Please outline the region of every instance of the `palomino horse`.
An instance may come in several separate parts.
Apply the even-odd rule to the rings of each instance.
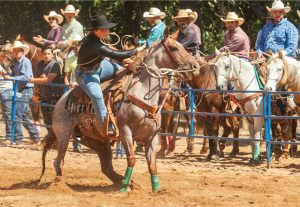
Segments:
[[[196,116],[197,124],[204,129],[204,135],[218,137],[219,125],[221,123],[224,129],[223,136],[225,137],[229,136],[230,132],[233,132],[234,137],[237,137],[239,133],[239,126],[234,119],[237,117],[227,117],[226,119],[222,119],[218,116],[213,116],[209,115],[201,116]],[[220,113],[224,111],[226,103],[221,95],[217,93],[205,92],[195,92],[195,109],[197,112],[201,112]],[[194,75],[192,80],[188,81],[188,83],[192,88],[197,89],[202,89],[213,90],[217,87],[217,82],[214,69],[207,64],[202,58],[198,58],[201,68],[198,75]],[[214,159],[219,161],[219,157],[224,155],[223,151],[225,147],[225,142],[220,142],[220,146],[217,140],[209,139],[209,153],[206,159],[209,160]],[[230,156],[234,157],[239,153],[238,142],[234,142],[234,145]],[[199,153],[204,154],[207,152],[207,139],[204,139],[203,147]],[[188,139],[188,150],[192,151],[193,147],[193,143],[194,139]]]
[[[279,86],[287,88],[290,91],[300,91],[300,62],[293,58],[289,57],[285,57],[281,50],[277,53],[279,54],[274,54],[268,61],[267,68],[268,72],[267,77],[267,82],[265,86],[265,90],[271,91],[275,91]],[[281,130],[287,132],[283,134],[282,139],[285,141],[290,141],[294,137],[296,137],[297,120],[275,120],[271,123],[280,121],[284,124],[281,124]],[[300,94],[296,94],[294,100],[297,106],[296,111],[299,116],[300,112]],[[289,145],[284,145],[284,150],[283,154],[286,156],[289,150]],[[281,115],[289,115],[287,112]],[[290,125],[292,129],[285,129],[289,127]],[[281,95],[276,97],[282,97]]]
[[[133,78],[127,90],[124,91],[125,95],[125,99],[116,113],[118,129],[120,133],[120,137],[127,156],[127,167],[125,175],[122,181],[121,192],[126,192],[131,182],[131,177],[135,161],[133,142],[134,140],[143,143],[145,147],[145,153],[151,178],[152,189],[153,193],[159,191],[160,185],[157,174],[156,161],[156,152],[159,145],[159,138],[157,134],[160,127],[158,122],[160,114],[151,112],[141,107],[141,104],[149,108],[153,108],[159,104],[159,95],[162,84],[162,79],[159,73],[161,68],[169,68],[175,71],[178,69],[182,71],[187,70],[199,71],[199,66],[196,60],[176,41],[168,37],[168,32],[166,32],[164,40],[156,43],[149,49],[148,53],[140,65],[141,71],[134,74]],[[90,135],[96,131],[100,124],[94,119],[94,115],[90,114],[72,113],[65,108],[69,95],[73,90],[69,90],[57,103],[54,111],[53,120],[53,129],[58,141],[58,153],[54,163],[57,176],[62,176],[62,164],[69,142],[75,128],[82,133],[83,144],[95,150],[100,159],[102,172],[111,180],[115,183],[120,182],[120,176],[113,170],[112,161],[111,142],[108,137],[102,137],[100,133],[98,137]],[[128,98],[133,96],[135,101]]]
[[[227,54],[221,54],[217,50],[218,56],[216,61],[214,64],[217,77],[217,82],[219,87],[223,90],[227,89],[228,80],[230,81],[236,90],[247,91],[256,91],[261,90],[256,76],[254,67],[247,61],[241,59],[233,55]],[[263,115],[263,103],[262,94],[258,93],[238,93],[234,95],[234,96],[243,114]],[[251,118],[247,117],[246,119],[248,123],[249,129],[250,137],[259,140],[264,121],[262,117],[255,117]],[[250,164],[257,165],[260,159],[260,141],[255,141],[252,145],[252,159],[250,160]]]

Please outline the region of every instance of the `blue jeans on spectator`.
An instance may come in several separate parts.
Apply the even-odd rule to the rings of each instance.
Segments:
[[[0,99],[2,110],[3,116],[5,120],[6,128],[6,139],[9,140],[11,136],[11,127],[12,125],[11,118],[12,96],[12,89],[8,88],[6,89],[0,89]]]
[[[106,59],[104,59],[101,63],[98,69],[91,71],[83,71],[79,69],[76,69],[76,79],[81,88],[84,90],[91,99],[91,103],[92,103],[96,118],[103,124],[107,114],[107,113],[103,95],[100,85],[100,83],[106,80],[113,78],[113,77],[116,72],[121,66]]]
[[[23,137],[22,126],[22,124],[29,133],[31,139],[37,141],[39,140],[39,133],[36,127],[30,122],[29,115],[29,100],[32,98],[33,94],[33,88],[25,88],[19,93],[21,93],[20,97],[17,97],[16,107],[15,126],[15,136],[14,141],[23,141]]]

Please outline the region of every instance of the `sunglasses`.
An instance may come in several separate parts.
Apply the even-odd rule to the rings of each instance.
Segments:
[[[56,18],[54,17],[49,17],[48,19],[49,21],[54,20],[56,20]]]

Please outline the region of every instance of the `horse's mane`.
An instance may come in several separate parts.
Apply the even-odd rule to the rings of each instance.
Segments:
[[[289,57],[285,57],[286,61],[288,66],[290,66],[300,69],[300,61],[296,60],[295,58]]]

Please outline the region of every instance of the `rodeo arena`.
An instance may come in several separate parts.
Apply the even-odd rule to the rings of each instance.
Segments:
[[[300,152],[296,150],[300,139],[300,130],[297,126],[300,113],[300,45],[299,30],[285,15],[291,11],[300,17],[300,11],[285,2],[273,0],[266,9],[267,20],[258,33],[254,49],[250,47],[250,39],[241,27],[247,20],[238,15],[238,11],[230,11],[219,19],[226,30],[222,45],[216,45],[217,49],[212,54],[203,54],[200,29],[195,22],[198,16],[195,10],[178,8],[170,17],[161,8],[150,7],[143,12],[143,19],[149,24],[148,36],[138,38],[132,35],[120,36],[112,31],[118,24],[101,13],[96,11],[89,17],[90,25],[82,25],[76,18],[79,13],[85,13],[71,4],[66,4],[64,8],[54,8],[42,17],[51,29],[46,38],[38,34],[29,40],[17,33],[15,40],[2,42],[0,46],[0,93],[1,97],[0,142],[0,206],[188,206],[300,206]],[[168,17],[178,27],[172,32],[164,21]]]

